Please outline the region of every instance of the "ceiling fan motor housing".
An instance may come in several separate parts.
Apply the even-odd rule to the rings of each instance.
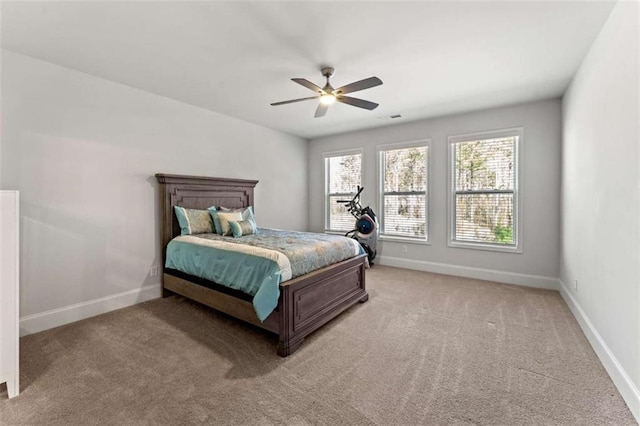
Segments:
[[[326,78],[330,78],[334,73],[334,68],[330,67],[322,67],[321,70],[322,75],[326,77]]]

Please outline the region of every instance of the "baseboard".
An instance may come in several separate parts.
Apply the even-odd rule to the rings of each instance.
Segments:
[[[558,278],[553,277],[549,277],[486,269],[462,266],[450,264],[432,262],[413,260],[383,256],[376,257],[376,263],[383,265],[450,275],[517,285],[538,288],[554,290],[559,290]]]
[[[27,316],[20,318],[20,336],[24,336],[94,316],[156,298],[161,296],[161,284],[154,284],[140,288],[88,301]]]
[[[640,391],[631,379],[601,336],[593,325],[588,317],[577,301],[569,290],[565,283],[559,280],[560,288],[560,293],[565,302],[569,307],[591,345],[631,411],[637,422],[640,423]]]

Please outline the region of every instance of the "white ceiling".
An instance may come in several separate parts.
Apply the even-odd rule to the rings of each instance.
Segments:
[[[10,50],[278,130],[308,138],[453,113],[560,96],[609,15],[614,2],[525,2],[503,1],[479,2],[244,2],[2,2],[2,46]],[[272,102],[314,95],[289,79],[298,76],[322,85],[323,81],[319,69],[323,64],[337,68],[331,84],[336,87],[374,75],[382,79],[384,85],[352,94],[381,104],[374,112],[339,104],[332,106],[325,118],[313,118],[316,101],[271,107]],[[388,116],[400,113],[403,118],[392,120]]]

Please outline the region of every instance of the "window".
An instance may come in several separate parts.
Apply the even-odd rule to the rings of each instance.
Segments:
[[[335,153],[325,154],[324,163],[325,161],[325,231],[333,231],[346,232],[354,229],[355,223],[355,218],[346,210],[345,205],[337,202],[339,200],[349,200],[356,194],[358,185],[361,185],[362,169],[362,151],[353,151],[351,152]]]
[[[428,207],[427,193],[428,185],[427,175],[428,165],[428,140],[409,143],[388,145],[379,147],[380,183],[380,209],[379,216],[381,237],[391,237],[408,238],[426,241],[428,236],[427,217]]]
[[[522,139],[522,129],[508,129],[508,130],[453,137],[449,137],[451,157],[451,184],[450,245],[509,251],[521,251],[519,243],[518,196],[518,146]]]

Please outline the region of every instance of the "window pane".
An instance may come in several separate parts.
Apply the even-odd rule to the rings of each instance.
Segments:
[[[384,192],[426,192],[426,163],[427,149],[425,145],[421,147],[387,150],[382,153],[382,159],[384,166]]]
[[[327,169],[328,183],[329,193],[355,193],[360,182],[361,176],[361,154],[343,155],[342,156],[330,157],[327,160],[328,164]]]
[[[328,205],[326,206],[327,218],[327,222],[326,226],[328,230],[341,231],[347,232],[355,227],[355,218],[349,214],[343,204],[336,203],[336,200],[343,199],[351,199],[352,195],[357,192],[357,188],[361,183],[361,171],[362,153],[342,155],[325,158],[326,174],[328,193],[326,198]]]
[[[510,137],[462,142],[454,144],[455,154],[455,191],[502,189],[501,190],[515,189],[515,169],[514,164],[516,135]]]
[[[328,196],[329,208],[329,229],[332,230],[346,232],[355,229],[355,218],[351,214],[347,212],[345,205],[341,203],[337,203],[337,200],[351,199],[351,196]]]
[[[457,241],[466,241],[497,244],[511,245],[515,244],[513,228],[513,194],[456,194],[456,222],[455,237]]]
[[[412,237],[426,237],[426,196],[424,195],[383,195],[384,213],[384,226],[383,233],[389,235],[394,235]]]

